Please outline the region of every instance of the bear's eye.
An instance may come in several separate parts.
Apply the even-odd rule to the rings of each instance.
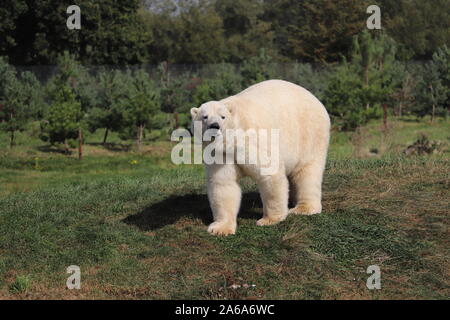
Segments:
[[[223,119],[225,119],[225,116],[220,117]]]
[[[203,119],[206,120],[208,119],[208,116],[204,116]]]

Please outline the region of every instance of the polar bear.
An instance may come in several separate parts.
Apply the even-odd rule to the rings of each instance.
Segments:
[[[207,194],[213,214],[214,221],[207,229],[211,234],[225,236],[235,234],[237,226],[237,217],[241,200],[241,192],[239,181],[243,176],[249,176],[256,181],[263,204],[263,216],[256,224],[262,226],[274,225],[286,219],[288,213],[306,215],[318,214],[322,212],[321,197],[322,180],[325,167],[330,135],[330,118],[323,104],[311,93],[298,85],[282,80],[268,80],[252,86],[238,94],[219,101],[208,102],[197,108],[191,108],[192,121],[202,124],[202,134],[208,129],[215,130],[220,135],[231,129],[254,130],[267,129],[279,129],[279,137],[277,170],[268,176],[260,173],[261,162],[254,164],[246,163],[228,162],[221,164],[205,164],[206,172]],[[295,204],[294,208],[288,209],[289,193]],[[214,142],[204,142],[205,145]],[[259,143],[256,148],[262,148]]]

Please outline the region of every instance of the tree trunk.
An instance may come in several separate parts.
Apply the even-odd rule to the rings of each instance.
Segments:
[[[83,135],[82,130],[83,129],[79,128],[78,133],[78,159],[81,160],[82,160],[83,156]]]
[[[434,90],[432,84],[430,84],[429,88],[431,92],[431,97],[433,102],[432,104],[432,108],[431,123],[435,122],[434,121],[435,113],[435,107]]]
[[[431,123],[433,123],[435,118],[435,112],[436,106],[433,102],[432,108]]]
[[[177,112],[174,113],[175,123],[175,129],[178,129],[179,125],[179,116]]]
[[[399,105],[399,109],[398,116],[401,117],[402,117],[402,110],[403,104],[401,101]]]
[[[67,155],[70,154],[69,146],[66,139],[64,141],[64,146],[65,152]]]
[[[368,87],[369,85],[369,68],[370,67],[366,66],[364,68],[364,78],[365,86]]]
[[[14,144],[15,132],[14,130],[10,132],[10,148],[13,148]]]
[[[137,138],[137,151],[139,152],[141,151],[141,147],[143,135],[144,129],[144,125],[139,125],[138,129]]]
[[[387,131],[388,127],[387,118],[388,120],[388,109],[387,104],[383,104],[383,122],[384,130]]]
[[[368,88],[369,84],[369,68],[370,67],[366,66],[364,68],[364,83],[366,88]],[[366,105],[366,110],[368,110],[370,106],[370,105],[368,102]]]
[[[107,140],[109,132],[109,130],[107,127],[104,134],[103,145],[106,145]]]

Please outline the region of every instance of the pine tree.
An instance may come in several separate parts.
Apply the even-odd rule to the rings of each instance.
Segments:
[[[32,73],[28,72],[24,72],[18,76],[15,69],[5,61],[6,60],[0,57],[0,129],[9,132],[10,136],[10,147],[12,148],[15,143],[15,132],[24,130],[30,118],[37,116],[41,109],[43,104],[42,90],[40,88],[40,83]]]
[[[69,151],[68,139],[78,139],[78,153],[80,161],[83,156],[83,120],[87,110],[94,104],[95,96],[86,70],[75,59],[75,58],[66,51],[58,57],[58,68],[56,74],[51,78],[47,84],[47,93],[50,106],[45,119],[42,123],[43,133],[41,137],[43,141],[48,141],[51,143],[63,143],[67,154]],[[73,126],[77,127],[76,131]]]
[[[62,84],[53,92],[52,103],[46,115],[45,119],[41,124],[42,131],[41,138],[43,141],[47,141],[52,144],[56,143],[60,143],[64,144],[65,152],[69,153],[68,139],[80,139],[79,134],[80,122],[83,116],[81,108],[81,103],[77,101],[72,89],[66,84]]]
[[[125,79],[121,72],[117,70],[113,71],[103,70],[96,76],[97,84],[95,87],[97,96],[96,102],[93,108],[89,109],[87,117],[87,123],[90,131],[93,132],[101,128],[105,129],[105,131],[102,143],[105,145],[110,131],[120,131],[120,130],[124,124],[120,106],[120,100],[125,96],[124,88],[128,79]]]
[[[145,128],[150,126],[152,119],[158,112],[161,106],[159,91],[150,77],[148,73],[141,69],[133,73],[129,71],[126,74],[128,81],[128,85],[122,99],[120,100],[122,115],[125,125],[122,131],[122,137],[129,137],[134,134],[136,138],[136,143],[137,151],[140,152]]]

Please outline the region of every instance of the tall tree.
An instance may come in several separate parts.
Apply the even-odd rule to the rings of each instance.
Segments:
[[[366,30],[353,38],[353,47],[350,63],[345,60],[330,77],[325,93],[324,101],[333,116],[339,118],[343,129],[354,129],[373,118],[378,118],[383,111],[386,127],[387,123],[388,104],[392,102],[394,91],[401,87],[404,71],[401,64],[395,63],[396,45],[394,40],[382,32],[373,33]]]
[[[227,61],[232,62],[240,62],[253,56],[258,56],[260,48],[265,48],[271,56],[277,55],[278,50],[276,50],[273,42],[274,38],[274,33],[271,29],[271,21],[263,21],[264,7],[263,2],[259,0],[215,0],[215,9],[223,21],[224,33],[226,43]]]
[[[41,140],[50,142],[51,144],[58,143],[64,144],[65,152],[69,153],[68,139],[80,139],[79,129],[80,127],[80,122],[83,116],[81,109],[81,104],[76,99],[75,95],[70,87],[66,84],[61,83],[59,87],[54,91],[52,93],[52,103],[46,114],[45,119],[41,123],[42,132],[41,136]]]
[[[192,95],[192,99],[195,106],[199,106],[204,103],[210,101],[223,99],[229,96],[237,94],[241,89],[243,80],[241,75],[237,70],[235,65],[222,63],[223,64],[214,65],[214,69],[212,74],[205,69],[205,73],[209,73],[211,76],[202,78],[202,82],[195,88]]]
[[[121,1],[107,0],[92,1],[88,0],[80,0],[76,2],[81,10],[81,30],[69,30],[66,25],[66,21],[69,16],[66,12],[67,8],[74,3],[68,0],[4,0],[8,2],[6,6],[2,4],[0,19],[4,16],[8,24],[4,27],[0,27],[0,39],[5,39],[9,44],[4,51],[10,58],[11,63],[18,65],[43,64],[55,64],[60,53],[66,50],[75,55],[82,63],[95,64],[114,64],[137,63],[145,61],[145,54],[143,45],[146,41],[147,34],[141,29],[142,22],[137,12],[140,5],[140,0]],[[3,46],[0,41],[0,52]]]
[[[372,104],[381,103],[382,97],[388,97],[396,85],[400,86],[401,80],[398,78],[399,74],[395,74],[400,70],[397,69],[393,72],[395,57],[397,50],[397,46],[394,40],[388,36],[383,32],[377,32],[365,30],[358,35],[354,36],[353,41],[352,62],[359,67],[363,88],[366,93],[366,109]]]
[[[42,123],[43,131],[42,140],[54,143],[64,143],[67,152],[69,151],[67,139],[78,139],[78,148],[79,160],[83,155],[82,151],[83,147],[83,120],[87,110],[94,104],[95,95],[93,95],[92,84],[86,69],[75,60],[75,58],[66,51],[58,57],[58,66],[57,71],[47,83],[47,92],[50,103],[50,107],[47,111],[46,118]]]
[[[283,0],[275,1],[265,0],[266,6],[265,20],[272,22],[276,37],[276,45],[280,48],[280,52],[289,59],[323,63],[339,61],[342,54],[347,54],[351,47],[353,36],[361,31],[365,26],[367,5],[364,1],[356,0],[305,0],[301,1],[295,0]]]
[[[87,121],[88,127],[91,132],[93,132],[101,128],[105,129],[103,140],[103,144],[105,145],[110,131],[119,131],[123,125],[123,119],[120,107],[120,101],[124,96],[124,87],[127,85],[125,81],[128,81],[119,70],[101,70],[96,78],[97,82],[96,89],[97,99],[94,107],[88,110]]]
[[[218,16],[210,2],[206,0],[199,0],[197,3],[181,6],[180,12],[175,21],[175,25],[177,32],[175,36],[175,46],[170,55],[173,59],[179,63],[212,63],[222,61],[225,57],[225,44],[223,36],[223,24],[222,19]]]
[[[18,36],[16,29],[18,24],[16,22],[19,17],[27,11],[27,6],[24,1],[12,0],[3,0],[0,9],[0,56],[6,56],[17,46]]]
[[[10,136],[10,147],[13,147],[15,143],[15,133],[24,129],[29,120],[37,115],[42,107],[43,101],[42,92],[39,82],[33,74],[29,72],[24,72],[17,76],[15,69],[7,63],[4,59],[0,57],[0,129],[9,132]]]
[[[450,0],[436,0],[432,1],[412,0],[400,0],[396,1],[382,0],[381,9],[386,11],[386,29],[392,37],[406,48],[411,51],[416,58],[425,59],[430,59],[437,48],[450,43]]]
[[[171,65],[166,62],[159,64],[158,71],[161,81],[161,89],[160,93],[161,97],[161,109],[163,112],[172,114],[173,118],[173,125],[174,129],[178,128],[181,125],[180,120],[180,113],[186,113],[190,108],[190,92],[188,89],[192,77],[190,72],[188,71],[181,74],[174,74]]]
[[[156,115],[160,109],[160,94],[154,83],[147,72],[141,69],[133,73],[127,71],[128,83],[124,97],[120,101],[121,105],[122,115],[126,126],[123,127],[122,136],[129,137],[134,134],[136,138],[136,144],[138,153],[141,149],[142,142],[145,128],[151,124],[152,117]]]
[[[450,91],[449,84],[450,50],[445,46],[435,53],[432,60],[426,63],[419,77],[416,94],[418,102],[413,111],[415,114],[420,116],[431,115],[431,121],[433,122],[437,113],[443,114],[448,111]]]
[[[437,71],[443,87],[446,92],[446,98],[443,103],[443,107],[450,111],[450,47],[445,45],[437,49],[437,50],[433,55],[432,61],[436,66]]]

